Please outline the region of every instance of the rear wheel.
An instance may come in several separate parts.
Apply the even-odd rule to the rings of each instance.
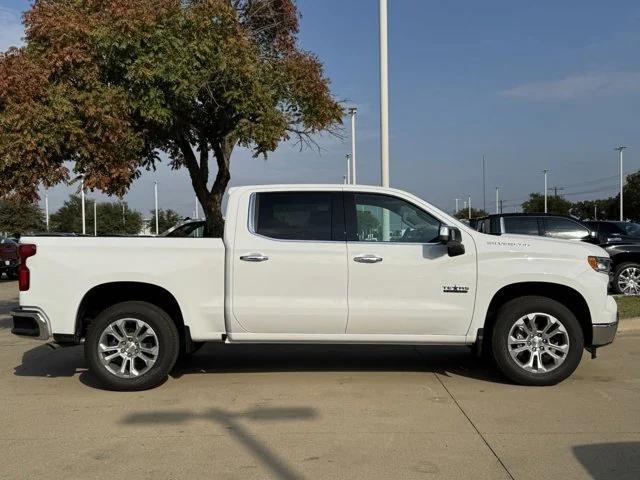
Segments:
[[[165,311],[150,303],[131,301],[117,304],[103,311],[91,325],[85,343],[85,355],[91,371],[105,387],[114,390],[142,390],[155,387],[165,381],[177,358],[179,350],[179,337],[175,324]]]
[[[640,295],[640,264],[632,262],[625,262],[616,267],[612,284],[615,293],[626,295]]]
[[[553,385],[569,377],[579,364],[584,346],[584,337],[581,326],[573,313],[559,302],[545,297],[528,296],[515,299],[507,303],[499,310],[492,338],[492,350],[499,369],[513,382],[524,385]]]

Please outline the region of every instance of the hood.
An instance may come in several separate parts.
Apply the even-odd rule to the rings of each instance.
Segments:
[[[499,236],[482,234],[482,240],[486,241],[488,245],[512,251],[525,252],[534,254],[544,254],[545,257],[573,257],[582,259],[590,256],[609,257],[609,254],[602,248],[593,244],[577,240],[566,240],[537,236],[510,234],[504,234]]]

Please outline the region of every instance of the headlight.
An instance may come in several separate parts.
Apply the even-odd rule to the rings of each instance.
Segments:
[[[603,257],[589,256],[588,261],[589,265],[596,271],[602,273],[608,274],[610,269],[611,262],[609,258]]]

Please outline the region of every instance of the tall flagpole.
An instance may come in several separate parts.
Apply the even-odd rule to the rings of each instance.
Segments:
[[[84,182],[84,178],[82,178],[81,187],[81,204],[82,226],[82,234],[85,235],[86,233],[86,227],[85,206],[85,201]]]
[[[356,178],[356,120],[357,108],[352,106],[349,110],[349,114],[351,117],[351,156],[350,160],[351,166],[351,183],[355,184],[357,183]]]
[[[383,187],[389,187],[389,129],[388,96],[388,51],[387,28],[387,0],[379,0],[379,4],[380,60],[380,125],[381,147],[381,183]]]
[[[154,183],[155,210],[155,227],[156,237],[159,233],[159,229],[158,208],[158,183],[156,180]]]

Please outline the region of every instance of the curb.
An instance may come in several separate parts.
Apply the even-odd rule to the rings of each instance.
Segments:
[[[618,332],[619,333],[636,332],[640,332],[640,317],[629,318],[621,319],[619,323]]]

